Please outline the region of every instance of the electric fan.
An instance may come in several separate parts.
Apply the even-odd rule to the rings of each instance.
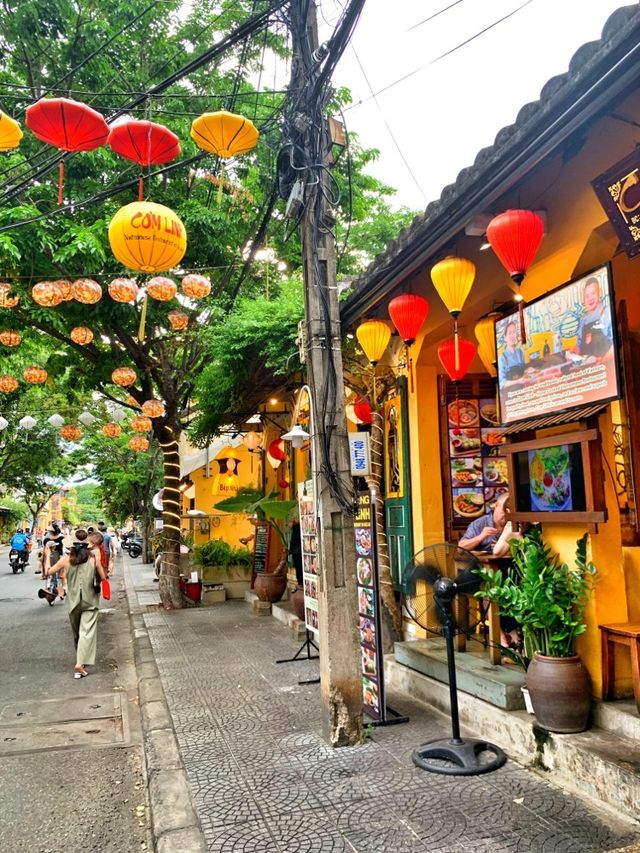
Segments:
[[[412,760],[418,767],[432,772],[451,775],[476,775],[497,769],[505,763],[507,757],[500,748],[484,740],[461,738],[460,732],[454,647],[454,634],[459,633],[470,633],[483,617],[480,600],[477,622],[469,621],[467,601],[460,607],[463,597],[472,595],[481,588],[481,578],[476,574],[479,564],[473,554],[448,542],[424,548],[405,568],[404,605],[411,618],[424,630],[443,635],[446,645],[451,711],[452,738],[438,738],[425,742],[412,753]],[[464,615],[459,621],[454,613],[454,604],[456,613]]]

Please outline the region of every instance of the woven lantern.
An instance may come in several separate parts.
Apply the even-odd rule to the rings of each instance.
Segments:
[[[19,345],[22,341],[22,337],[20,333],[16,331],[12,330],[7,330],[0,332],[0,341],[4,346],[11,347],[15,347]]]
[[[55,283],[59,288],[62,295],[62,301],[70,301],[74,299],[73,285],[72,282],[65,280],[57,280]]]
[[[112,251],[116,258],[127,268],[147,273],[155,273],[167,270],[179,263],[185,253],[187,244],[185,226],[174,211],[162,205],[151,202],[134,202],[119,209],[111,220],[108,233]]]
[[[172,311],[168,313],[168,318],[173,330],[179,331],[187,328],[189,321],[188,315],[180,311]]]
[[[211,291],[211,282],[206,276],[199,274],[189,274],[184,276],[181,283],[183,291],[187,296],[193,299],[200,299],[208,296]]]
[[[164,416],[165,412],[165,407],[162,401],[155,399],[151,399],[143,403],[141,408],[144,415],[145,415],[149,418],[156,418]]]
[[[115,368],[111,375],[111,378],[113,383],[122,387],[127,387],[133,385],[137,379],[136,371],[132,368],[126,367]]]
[[[148,450],[149,446],[149,440],[140,435],[136,435],[131,438],[128,444],[129,448],[135,451],[142,452]]]
[[[243,444],[247,447],[250,452],[254,452],[257,449],[261,447],[262,443],[262,436],[254,431],[250,431],[243,436]]]
[[[78,345],[85,346],[91,343],[94,338],[94,334],[90,328],[83,326],[78,326],[71,329],[70,336],[71,340]]]
[[[23,375],[25,381],[31,384],[44,384],[48,378],[48,374],[45,369],[37,366],[31,366],[24,370]]]
[[[456,382],[462,379],[468,371],[475,356],[477,347],[472,341],[459,337],[456,345],[456,340],[453,338],[448,339],[440,344],[437,349],[438,357],[442,365],[450,377],[452,381]]]
[[[133,279],[120,277],[115,279],[109,283],[108,288],[109,294],[113,300],[122,303],[130,303],[134,302],[138,294],[138,287],[136,283]]]
[[[6,151],[18,147],[23,134],[18,122],[0,110],[0,151]]]
[[[81,428],[76,425],[69,424],[61,427],[60,430],[60,436],[65,440],[70,441],[74,441],[80,438],[82,433]]]
[[[2,375],[0,378],[0,392],[5,393],[11,393],[18,389],[18,381],[14,377],[7,375]]]
[[[149,432],[152,428],[152,422],[150,418],[143,415],[139,416],[132,418],[130,426],[133,431],[141,433]]]
[[[85,304],[96,304],[102,297],[102,288],[96,281],[86,278],[77,279],[73,284],[73,296],[76,301]]]
[[[126,399],[126,403],[136,408],[140,408],[140,404],[138,402],[133,396],[129,395],[128,395]]]
[[[115,423],[108,423],[103,426],[102,431],[105,436],[112,438],[116,438],[121,434],[122,430],[119,424]]]
[[[63,300],[63,292],[57,281],[48,282],[44,281],[34,285],[32,289],[32,297],[35,302],[43,307],[57,307]]]
[[[356,336],[369,362],[374,366],[379,362],[389,342],[391,335],[391,331],[389,327],[385,322],[378,320],[372,320],[361,323],[356,330]]]
[[[6,283],[0,283],[0,308],[9,309],[15,307],[19,302],[19,296],[10,297],[9,294],[12,288],[12,284]]]
[[[158,301],[168,301],[175,297],[177,290],[177,286],[170,278],[163,276],[155,276],[148,281],[146,290],[149,296]]]
[[[20,428],[28,430],[33,429],[37,425],[37,421],[31,416],[28,415],[23,417],[23,418],[19,420],[18,425]]]
[[[429,312],[429,301],[416,294],[406,293],[392,299],[388,306],[388,313],[398,332],[407,346],[413,344]]]

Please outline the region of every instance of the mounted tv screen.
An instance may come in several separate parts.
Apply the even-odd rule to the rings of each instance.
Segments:
[[[526,342],[521,344],[518,311],[495,323],[499,397],[502,423],[507,424],[612,400],[620,396],[618,361],[615,328],[614,303],[609,266],[603,266],[586,275],[559,288],[524,306]]]

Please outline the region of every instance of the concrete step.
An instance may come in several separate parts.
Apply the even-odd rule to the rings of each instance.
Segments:
[[[293,611],[291,603],[287,600],[272,604],[272,616],[289,628],[295,640],[303,640],[306,635],[305,623],[298,619]]]
[[[640,743],[640,714],[636,707],[635,701],[631,699],[621,699],[607,702],[595,702],[593,712],[593,723],[599,728],[635,740]]]

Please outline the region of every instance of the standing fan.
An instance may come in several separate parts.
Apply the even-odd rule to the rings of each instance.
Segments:
[[[456,612],[466,614],[460,625],[454,614],[454,604],[457,598],[472,595],[480,589],[482,579],[475,573],[480,564],[470,552],[448,543],[425,547],[405,568],[404,605],[411,618],[424,630],[444,636],[446,644],[450,697],[452,734],[451,738],[438,738],[425,742],[412,753],[412,760],[418,767],[432,772],[451,775],[476,775],[497,769],[505,763],[507,757],[500,748],[484,740],[461,738],[460,732],[456,674],[453,637],[457,633],[470,633],[483,617],[481,610],[474,625],[469,622],[467,603],[456,608]]]

